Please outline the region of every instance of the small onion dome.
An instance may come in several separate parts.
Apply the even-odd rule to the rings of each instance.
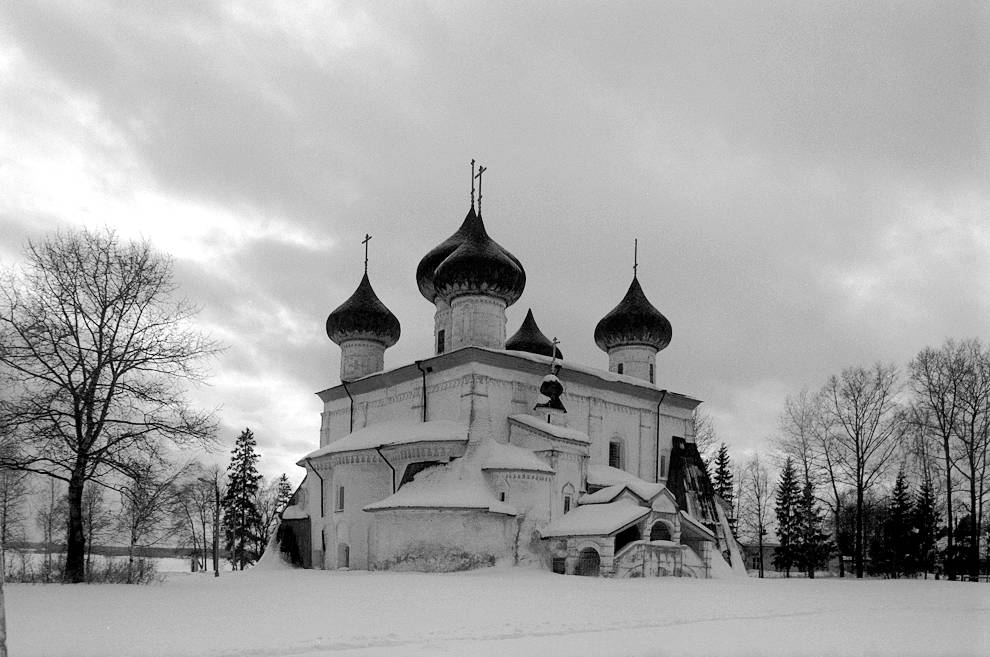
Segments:
[[[563,359],[562,353],[553,344],[541,331],[536,323],[531,309],[530,309],[518,331],[506,341],[505,349],[526,352]]]
[[[360,339],[378,342],[387,347],[394,345],[400,337],[400,323],[391,311],[382,303],[373,290],[366,272],[355,292],[329,315],[326,322],[326,330],[330,339],[338,345],[347,340]]]
[[[436,296],[452,297],[467,294],[486,294],[503,299],[508,307],[518,300],[524,290],[526,278],[524,270],[518,260],[488,236],[480,215],[473,221],[470,212],[463,225],[462,241],[435,269],[432,282]]]
[[[594,338],[598,347],[606,352],[615,347],[635,345],[646,345],[661,350],[669,345],[672,335],[672,326],[665,316],[658,311],[647,299],[635,275],[626,294],[619,304],[600,320],[594,332]]]
[[[559,398],[563,392],[563,386],[559,379],[553,374],[549,374],[543,378],[540,387],[540,393],[537,405],[533,408],[548,408],[567,412]]]

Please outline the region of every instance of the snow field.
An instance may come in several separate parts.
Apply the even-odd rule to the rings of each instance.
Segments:
[[[219,579],[199,574],[170,574],[164,584],[145,586],[101,585],[9,585],[7,591],[9,654],[24,657],[264,656],[475,655],[980,655],[990,654],[990,586],[940,581],[762,580],[735,578],[720,580],[662,579],[607,580],[563,576],[530,569],[497,568],[454,574],[310,571],[274,569],[223,574]]]

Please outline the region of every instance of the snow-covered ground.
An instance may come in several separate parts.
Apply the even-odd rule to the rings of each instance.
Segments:
[[[610,580],[563,576],[535,570],[496,568],[457,574],[304,571],[272,569],[223,574],[219,579],[200,574],[170,574],[163,584],[144,586],[102,585],[7,585],[8,634],[10,655],[126,657],[207,655],[212,656],[522,655],[990,655],[990,585],[937,581],[761,580],[730,577],[722,580],[656,579]]]

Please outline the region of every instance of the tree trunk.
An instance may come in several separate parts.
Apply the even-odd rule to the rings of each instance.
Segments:
[[[864,495],[863,486],[857,481],[857,494],[855,524],[855,531],[854,564],[857,578],[863,578],[864,574],[864,549],[863,545],[864,541],[863,518],[864,508]]]
[[[80,583],[85,581],[85,549],[86,543],[83,524],[82,509],[82,503],[84,482],[85,462],[78,462],[69,482],[67,499],[68,503],[67,550],[63,583]]]
[[[946,509],[948,528],[946,554],[948,558],[944,559],[946,574],[950,581],[956,580],[956,575],[953,560],[953,530],[954,532],[952,501],[952,488],[951,473],[952,465],[950,452],[949,437],[944,435],[943,440],[943,447],[945,463],[946,481]]]
[[[759,534],[759,578],[764,578],[764,548],[763,537],[764,531],[761,525],[758,530]]]
[[[977,493],[976,474],[975,467],[970,480],[970,496],[971,510],[969,558],[969,581],[974,582],[979,582],[979,568],[980,564],[979,555],[980,539],[979,532],[980,524],[977,519]]]

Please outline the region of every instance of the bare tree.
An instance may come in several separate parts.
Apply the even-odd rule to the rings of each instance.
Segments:
[[[82,499],[85,482],[109,478],[114,471],[128,477],[128,453],[145,450],[164,440],[179,444],[206,444],[212,442],[216,423],[212,415],[193,412],[183,394],[182,383],[202,380],[201,359],[217,352],[217,345],[189,326],[196,309],[183,300],[176,300],[170,260],[155,253],[147,243],[122,243],[111,231],[59,233],[41,243],[29,242],[25,251],[26,264],[19,272],[7,272],[0,288],[0,376],[7,392],[0,406],[0,427],[23,447],[21,456],[0,465],[31,471],[66,482],[68,489],[67,555],[64,582],[79,582],[84,580],[85,539],[82,516]]]
[[[969,528],[969,552],[967,560],[970,581],[979,581],[979,553],[984,499],[986,490],[987,453],[990,446],[990,354],[977,339],[964,341],[961,345],[966,363],[960,386],[960,408],[958,420],[955,425],[956,447],[956,457],[954,465],[965,481],[967,488],[970,519]]]
[[[960,419],[962,403],[962,381],[966,366],[966,355],[962,345],[950,339],[939,348],[925,347],[909,364],[910,384],[914,397],[911,415],[912,423],[921,429],[920,438],[929,438],[938,442],[942,456],[942,474],[945,487],[945,506],[947,523],[950,529],[947,538],[947,554],[953,554],[953,504],[952,493],[953,451],[952,442]],[[951,581],[956,579],[954,565],[949,558],[946,562],[946,574]],[[915,442],[916,450],[927,453],[927,444]]]
[[[271,537],[277,528],[281,511],[279,493],[279,481],[266,482],[262,477],[255,498],[255,504],[259,514],[258,533],[258,545],[257,552],[259,556],[263,554]]]
[[[707,409],[700,405],[694,410],[693,415],[694,432],[696,445],[700,454],[707,459],[709,454],[716,446],[718,441],[713,418]]]
[[[151,546],[174,537],[175,525],[169,522],[177,493],[176,481],[186,472],[182,468],[161,474],[161,462],[156,459],[139,464],[132,464],[129,470],[132,474],[125,485],[120,488],[121,506],[118,525],[128,538],[128,560],[127,583],[134,583],[134,561],[136,548]]]
[[[48,489],[38,498],[42,501],[37,505],[35,512],[36,524],[41,533],[44,547],[43,576],[46,581],[50,581],[53,577],[55,570],[53,555],[57,538],[60,534],[60,528],[64,526],[67,510],[66,500],[63,489],[55,479],[50,479]]]
[[[755,541],[759,551],[759,577],[764,577],[764,538],[768,533],[773,511],[772,504],[774,493],[774,486],[767,467],[758,454],[754,454],[744,465],[740,479],[739,520],[740,533],[751,541]]]
[[[788,396],[785,400],[784,409],[778,420],[780,434],[775,442],[777,447],[785,457],[790,457],[796,465],[805,485],[817,486],[821,467],[821,454],[819,436],[816,431],[820,422],[821,408],[819,397],[804,389],[795,396]]]
[[[864,495],[886,471],[900,444],[900,439],[904,432],[904,419],[896,400],[897,371],[894,365],[876,363],[871,368],[853,367],[843,370],[840,376],[832,376],[823,389],[825,413],[832,419],[832,425],[828,445],[832,449],[833,467],[841,480],[854,488],[856,496],[854,564],[857,578],[863,577],[865,548],[864,531]]]

